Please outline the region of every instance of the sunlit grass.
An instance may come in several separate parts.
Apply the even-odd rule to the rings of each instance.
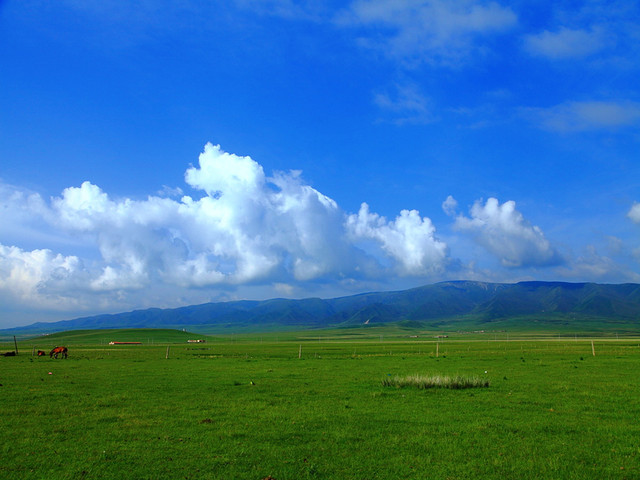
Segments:
[[[590,480],[594,478],[640,478],[639,373],[640,340],[596,341],[594,357],[590,340],[476,341],[429,340],[383,341],[302,341],[293,334],[243,340],[236,335],[192,345],[178,335],[165,344],[144,340],[144,333],[152,340],[157,331],[134,331],[117,338],[143,339],[144,345],[107,345],[115,333],[73,339],[67,359],[31,356],[34,349],[67,344],[49,336],[19,343],[19,356],[0,359],[0,438],[0,472],[4,478],[37,479],[45,478],[118,479],[122,478],[263,479],[291,480],[317,478],[404,480],[429,478],[490,479],[518,478]],[[490,388],[385,388],[380,379],[406,378],[406,374],[421,373],[441,378],[491,379]]]

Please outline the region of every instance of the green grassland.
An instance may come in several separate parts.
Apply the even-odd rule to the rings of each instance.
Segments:
[[[187,344],[185,340],[205,337],[186,332],[166,330],[88,331],[68,332],[20,341],[18,357],[0,357],[0,473],[3,478],[135,479],[316,479],[523,479],[638,479],[640,470],[640,339],[624,336],[595,337],[593,356],[591,339],[565,332],[524,337],[504,332],[455,334],[439,339],[395,326],[378,329],[348,329],[207,337],[207,343]],[[412,375],[463,376],[485,378],[491,383],[488,388],[396,388],[382,385],[385,379]],[[60,343],[69,346],[68,360],[32,357],[32,349],[47,350]],[[143,345],[108,346],[108,341],[142,341]],[[13,341],[0,344],[0,351],[13,350]]]

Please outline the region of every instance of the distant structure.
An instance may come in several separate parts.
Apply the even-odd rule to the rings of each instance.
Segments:
[[[110,344],[108,345],[140,345],[143,343],[141,342],[120,342],[112,341],[108,343]]]
[[[204,343],[207,341],[203,339],[190,339],[186,341],[189,343]]]

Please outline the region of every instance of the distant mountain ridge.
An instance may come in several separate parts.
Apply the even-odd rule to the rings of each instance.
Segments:
[[[130,328],[173,328],[200,327],[265,329],[272,328],[313,328],[367,325],[406,321],[433,327],[448,325],[484,325],[515,318],[521,321],[555,321],[559,318],[609,323],[640,324],[640,284],[603,284],[529,281],[512,284],[465,281],[447,281],[401,291],[368,293],[331,299],[309,298],[297,300],[281,299],[211,303],[168,309],[153,308],[116,314],[107,314],[80,318],[52,323],[40,323],[8,330],[48,332],[81,329]]]

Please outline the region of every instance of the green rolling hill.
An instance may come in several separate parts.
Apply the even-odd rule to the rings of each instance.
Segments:
[[[99,315],[52,323],[40,323],[2,331],[2,334],[38,332],[50,332],[83,329],[128,328],[186,328],[197,331],[229,331],[250,330],[256,331],[377,325],[397,322],[430,328],[456,329],[477,326],[506,326],[528,329],[531,325],[546,326],[570,325],[577,330],[582,322],[590,328],[640,331],[640,285],[550,282],[522,282],[514,284],[489,283],[469,281],[448,281],[402,291],[370,293],[331,299],[308,298],[299,300],[281,299],[212,303],[169,309],[151,309],[106,315]]]

